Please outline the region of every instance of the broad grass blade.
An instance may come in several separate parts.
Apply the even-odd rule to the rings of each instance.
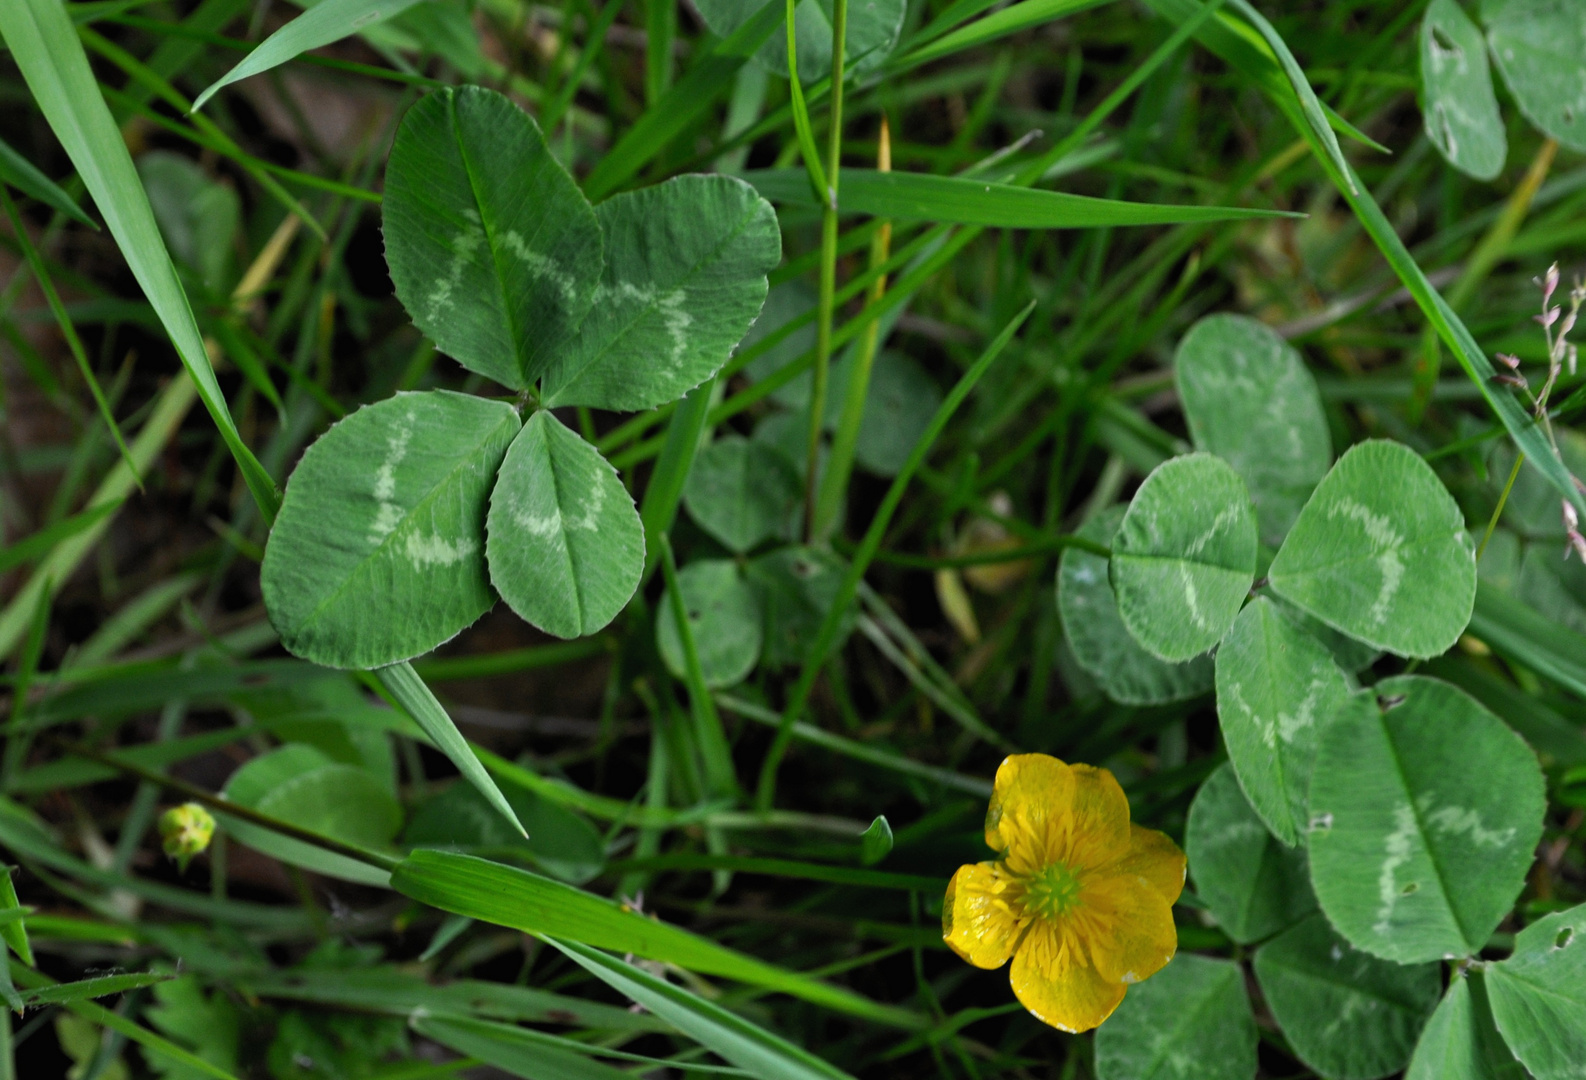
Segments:
[[[552,939],[550,943],[587,971],[729,1061],[766,1080],[851,1080],[850,1076],[795,1045],[710,1002],[639,969],[585,945]]]
[[[516,814],[441,704],[408,662],[404,662],[378,669],[374,674],[378,681],[423,729],[438,749],[448,757],[470,783],[523,835],[527,835]]]
[[[947,176],[844,168],[839,182],[841,212],[910,221],[926,221],[1005,228],[1050,229],[1173,224],[1298,215],[1285,212],[1248,208],[1136,203]],[[767,199],[787,205],[814,206],[806,174],[797,168],[747,171],[743,176]]]
[[[855,993],[745,955],[683,929],[651,919],[607,899],[527,871],[475,857],[434,850],[416,850],[392,872],[392,887],[433,907],[531,933],[540,933],[675,964],[684,968],[782,992],[825,1007],[895,1027],[916,1028],[922,1020],[911,1012],[874,1002]]]

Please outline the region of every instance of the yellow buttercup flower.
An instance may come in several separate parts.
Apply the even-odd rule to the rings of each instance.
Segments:
[[[952,949],[975,966],[992,970],[1012,959],[1011,984],[1016,997],[1037,1019],[1067,1032],[1082,1032],[1100,1025],[1123,999],[1127,985],[1149,977],[1170,962],[1178,940],[1171,910],[1183,887],[1186,857],[1166,834],[1132,824],[1126,797],[1110,771],[1083,764],[1070,765],[1044,754],[1009,755],[999,767],[985,825],[986,844],[1002,856],[996,861],[962,866],[949,884],[943,908],[943,938]]]

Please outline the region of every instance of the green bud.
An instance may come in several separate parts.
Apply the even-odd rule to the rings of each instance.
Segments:
[[[185,873],[188,864],[194,856],[207,850],[215,829],[215,820],[203,806],[194,801],[166,810],[159,820],[159,830],[165,855],[176,860],[180,871]]]

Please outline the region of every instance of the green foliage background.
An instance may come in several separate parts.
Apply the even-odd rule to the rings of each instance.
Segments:
[[[9,0],[0,7],[0,176],[7,227],[0,236],[0,851],[0,1078],[713,1077],[1191,1078],[1570,1078],[1586,1059],[1586,566],[1582,379],[1567,336],[1586,293],[1586,17],[1572,0],[1254,5],[1243,0],[562,0],[323,0],[304,9],[238,0]],[[1047,1029],[940,941],[942,889],[959,863],[987,858],[979,822],[1001,757],[1032,750],[1113,770],[1138,822],[1173,835],[1190,857],[1175,959],[1090,1036]],[[187,865],[162,853],[160,811],[190,801],[214,813],[215,841]]]

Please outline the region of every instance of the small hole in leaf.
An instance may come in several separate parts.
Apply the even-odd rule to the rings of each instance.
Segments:
[[[1309,824],[1309,830],[1313,832],[1324,832],[1330,830],[1333,824],[1333,815],[1330,813],[1322,813],[1312,817]]]
[[[1387,711],[1397,707],[1403,703],[1407,698],[1407,694],[1396,694],[1392,695],[1383,695],[1378,697],[1379,708],[1383,711]]]
[[[795,560],[792,565],[793,573],[797,576],[803,578],[812,577],[817,568],[811,563],[803,560]]]
[[[1434,26],[1432,32],[1434,46],[1444,53],[1455,55],[1462,55],[1462,49],[1451,39],[1443,28]]]
[[[1400,891],[1401,895],[1406,896],[1410,895],[1418,891],[1419,887],[1419,882],[1410,882],[1403,887]]]
[[[690,610],[687,614],[688,619],[691,621],[699,621],[702,617],[702,613],[697,610]]]
[[[1563,949],[1569,944],[1574,935],[1574,931],[1572,927],[1567,927],[1559,932],[1555,939],[1554,946],[1557,949]]]

